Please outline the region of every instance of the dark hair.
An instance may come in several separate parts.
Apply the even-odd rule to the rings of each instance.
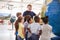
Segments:
[[[48,18],[48,16],[45,17]]]
[[[18,22],[21,22],[23,18],[24,17],[18,17]]]
[[[31,19],[31,16],[30,15],[26,15],[24,18],[24,23],[26,20],[27,22],[30,17]]]
[[[30,22],[32,18],[30,17],[27,21],[29,24],[29,20]]]
[[[44,17],[43,21],[46,25],[48,22],[48,17]]]
[[[26,5],[32,7],[32,5],[30,4]]]
[[[40,20],[41,19],[37,16],[35,16],[34,19],[35,22],[39,22]]]
[[[17,32],[19,28],[19,27],[18,23],[22,21],[20,20],[24,19],[22,17],[18,17],[18,18],[15,23],[15,28]]]
[[[16,14],[17,17],[23,13],[19,12]]]

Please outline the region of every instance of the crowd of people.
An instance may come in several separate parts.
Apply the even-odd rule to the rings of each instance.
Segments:
[[[26,10],[23,14],[22,16],[22,13],[18,12],[17,15],[17,19],[15,23],[15,28],[16,40],[50,40],[50,36],[52,31],[52,26],[48,24],[48,17],[41,18],[33,12],[31,11],[32,9],[32,5],[31,4],[27,5],[28,10]],[[43,24],[40,24],[40,20],[44,21],[43,22]]]

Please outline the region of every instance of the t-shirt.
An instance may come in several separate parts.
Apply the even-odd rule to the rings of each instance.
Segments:
[[[28,28],[30,28],[31,32],[34,34],[38,35],[40,30],[41,30],[41,27],[39,23],[33,23],[29,25]]]
[[[33,12],[31,11],[25,11],[23,14],[23,16],[30,15],[33,19],[33,16],[37,15]]]
[[[43,24],[42,27],[42,31],[41,40],[50,40],[51,36],[50,36],[52,32],[52,26],[51,26],[48,24]]]
[[[25,23],[24,21],[24,27],[26,30],[27,33],[28,24],[27,20]]]
[[[18,35],[22,38],[24,38],[23,29],[24,31],[24,25],[21,23],[19,23]]]

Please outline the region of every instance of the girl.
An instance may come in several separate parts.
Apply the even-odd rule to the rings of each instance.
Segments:
[[[23,17],[19,17],[18,20],[18,26],[19,24],[18,33],[18,40],[24,40],[25,36],[24,28],[23,21],[24,23]]]
[[[41,40],[51,40],[50,37],[52,30],[52,26],[48,24],[48,17],[47,17],[43,18],[44,25],[43,23],[42,27],[42,31]]]

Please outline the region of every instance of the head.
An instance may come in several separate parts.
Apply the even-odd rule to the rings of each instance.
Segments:
[[[29,25],[30,24],[33,23],[33,19],[30,17],[28,20]]]
[[[27,5],[28,11],[31,11],[32,9],[32,5],[30,4]]]
[[[19,12],[15,15],[18,17],[19,17],[23,14],[20,12]]]
[[[43,22],[45,23],[43,24],[48,24],[48,17],[44,17]]]
[[[18,17],[18,22],[20,23],[24,23],[24,21],[23,17]]]
[[[26,22],[31,16],[30,15],[26,15],[24,18],[24,22]]]
[[[34,19],[35,22],[38,23],[40,22],[40,18],[37,16],[35,16]]]

